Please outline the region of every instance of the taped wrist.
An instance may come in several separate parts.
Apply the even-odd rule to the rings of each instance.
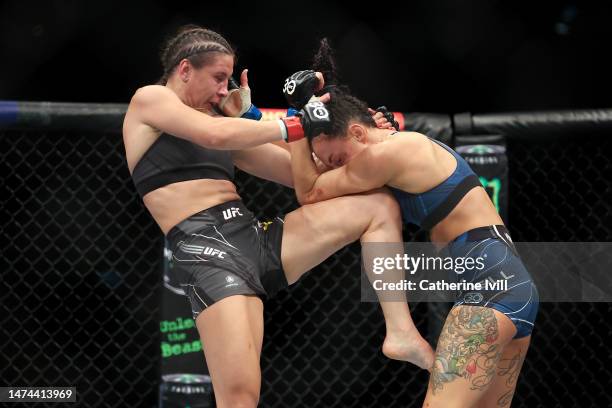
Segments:
[[[228,95],[221,99],[218,106],[222,114],[231,117],[240,117],[249,119],[258,120],[261,118],[261,112],[251,103],[251,92],[249,87],[241,87],[234,78],[230,77],[228,83]]]

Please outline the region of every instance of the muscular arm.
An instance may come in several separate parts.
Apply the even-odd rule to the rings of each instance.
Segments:
[[[278,183],[290,188],[294,187],[291,164],[290,144],[285,142],[272,142],[261,146],[232,152],[234,163],[237,167],[246,172],[260,178]],[[316,161],[315,163],[318,173],[322,173],[329,170],[322,162]]]
[[[292,170],[297,199],[302,204],[312,203],[345,195],[368,191],[385,185],[394,175],[394,164],[390,162],[391,156],[388,152],[388,148],[382,144],[373,145],[367,148],[356,156],[346,165],[323,173],[319,172],[313,160],[310,148],[306,139],[291,143]]]
[[[239,118],[213,117],[196,110],[184,104],[175,93],[165,87],[157,85],[140,88],[134,96],[130,104],[131,113],[136,115],[141,122],[159,130],[190,141],[205,147],[220,150],[233,150],[244,149],[264,144],[269,142],[282,140],[281,132],[278,121],[260,122]]]
[[[263,145],[238,151],[232,152],[234,163],[237,167],[246,172],[255,176],[281,184],[288,187],[293,187],[293,180],[291,172],[291,163],[290,154],[288,150],[279,144],[273,143],[268,143]],[[285,145],[288,144],[281,142]]]

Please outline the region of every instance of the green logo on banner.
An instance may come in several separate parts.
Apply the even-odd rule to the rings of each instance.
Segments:
[[[487,154],[494,154],[495,150],[491,147],[486,145],[476,145],[469,147],[466,151],[466,153],[471,154],[478,154],[482,155]]]
[[[173,320],[164,320],[160,321],[160,331],[162,335],[161,349],[163,358],[198,352],[202,350],[200,341],[197,337],[194,319],[178,317]],[[195,336],[196,340],[192,340]]]
[[[490,180],[486,178],[481,176],[479,178],[481,183],[489,195],[497,211],[500,212],[499,201],[499,197],[501,189],[501,183],[500,179],[496,177]]]
[[[163,358],[169,358],[167,357],[177,356],[189,353],[200,352],[202,349],[200,340],[195,340],[191,342],[186,342],[177,344],[173,344],[163,341],[161,343],[161,353]]]

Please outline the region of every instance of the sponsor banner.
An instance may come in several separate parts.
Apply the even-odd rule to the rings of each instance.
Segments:
[[[505,146],[501,145],[488,144],[459,145],[455,149],[466,161],[478,176],[483,186],[489,195],[501,217],[507,224],[508,220],[507,214],[508,208],[508,161]]]
[[[162,290],[161,317],[160,323],[161,347],[161,374],[159,402],[159,406],[166,408],[183,407],[204,408],[213,406],[212,386],[206,365],[199,337],[188,299],[184,293],[172,263],[172,253],[166,244],[164,251],[164,286]],[[188,246],[189,251],[213,252],[210,248]],[[215,256],[223,256],[217,251]]]
[[[208,374],[208,370],[203,362],[203,354],[199,337],[192,314],[190,304],[179,283],[172,263],[172,253],[166,246],[164,260],[164,287],[162,293],[162,302],[160,326],[162,366],[161,370],[162,374],[179,373]],[[210,248],[194,248],[188,247],[194,251],[198,250],[203,252],[207,251],[211,252]],[[221,256],[217,252],[216,256]]]
[[[160,393],[159,408],[211,408],[215,406],[213,394],[211,378],[207,375],[183,374],[170,374],[162,376],[162,381],[160,387]]]

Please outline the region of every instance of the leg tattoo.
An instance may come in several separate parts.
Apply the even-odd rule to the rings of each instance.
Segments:
[[[434,395],[443,389],[445,383],[449,383],[458,378],[464,378],[471,382],[470,390],[485,390],[494,377],[497,363],[501,355],[499,344],[494,344],[498,337],[498,325],[493,311],[489,308],[469,306],[457,307],[451,311],[442,331],[437,349],[436,360],[431,375],[431,388]]]
[[[500,360],[498,368],[498,376],[506,378],[504,382],[508,390],[498,399],[497,404],[500,407],[509,407],[513,396],[519,374],[526,355],[519,349],[516,355],[509,358]]]

